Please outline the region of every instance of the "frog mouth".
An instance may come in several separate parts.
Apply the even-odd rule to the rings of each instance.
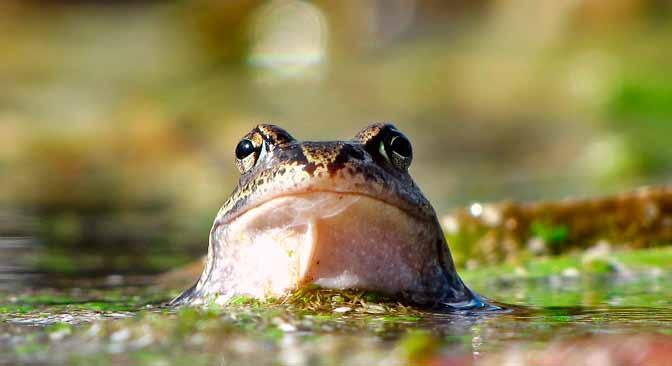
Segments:
[[[440,266],[436,243],[439,234],[432,222],[420,219],[389,203],[361,194],[320,191],[277,197],[248,210],[226,224],[216,225],[211,234],[211,245],[206,269],[195,289],[202,294],[217,294],[224,303],[236,295],[248,295],[258,298],[277,297],[304,285],[315,284],[323,287],[341,289],[353,288],[379,291],[392,294],[421,288],[424,282],[423,276],[427,269]]]

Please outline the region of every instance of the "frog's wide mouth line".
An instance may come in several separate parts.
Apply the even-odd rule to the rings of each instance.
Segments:
[[[231,215],[227,215],[217,218],[213,226],[213,231],[220,225],[226,225],[244,215],[250,211],[263,206],[279,199],[306,196],[314,194],[326,194],[346,196],[358,196],[374,200],[396,208],[402,211],[412,217],[422,220],[429,220],[429,218],[396,202],[392,200],[383,198],[382,197],[366,193],[346,190],[341,191],[335,190],[317,189],[319,190],[306,190],[298,192],[285,192],[265,198],[254,204],[247,206],[244,210],[240,210]]]

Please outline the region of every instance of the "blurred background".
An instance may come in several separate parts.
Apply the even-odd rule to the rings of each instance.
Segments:
[[[665,0],[586,0],[560,1],[504,0],[349,0],[345,1],[253,0],[97,1],[1,0],[0,13],[0,275],[9,280],[19,271],[91,274],[131,274],[154,273],[174,268],[206,253],[209,228],[218,209],[237,183],[233,151],[238,139],[259,122],[278,123],[300,139],[347,139],[371,122],[392,121],[412,139],[415,155],[411,173],[441,215],[473,202],[512,200],[530,201],[606,195],[645,185],[669,182],[672,172],[672,2]]]

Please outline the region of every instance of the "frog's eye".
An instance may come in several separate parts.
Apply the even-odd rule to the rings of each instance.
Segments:
[[[245,173],[252,168],[255,164],[258,158],[259,154],[259,150],[250,139],[242,139],[236,147],[235,151],[236,159],[236,165],[241,174]]]
[[[236,154],[236,158],[241,160],[244,159],[255,152],[255,148],[253,142],[247,139],[244,139],[240,141],[236,147],[235,154]]]
[[[384,137],[381,141],[379,149],[380,154],[386,158],[392,165],[401,170],[407,170],[411,163],[412,159],[412,147],[410,142],[404,135],[397,131],[392,131],[389,135]]]

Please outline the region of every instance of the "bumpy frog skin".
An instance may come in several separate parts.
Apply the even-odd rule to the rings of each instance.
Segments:
[[[298,141],[278,126],[261,124],[243,137],[236,150],[237,165],[241,173],[239,184],[220,210],[212,226],[206,265],[198,282],[174,300],[173,304],[197,305],[213,301],[223,305],[235,296],[246,295],[261,298],[281,296],[304,285],[313,284],[328,288],[373,290],[400,297],[404,300],[418,305],[463,308],[485,307],[485,302],[466,287],[458,275],[434,210],[412,179],[407,170],[413,157],[410,142],[392,124],[374,124],[364,129],[350,141]]]

